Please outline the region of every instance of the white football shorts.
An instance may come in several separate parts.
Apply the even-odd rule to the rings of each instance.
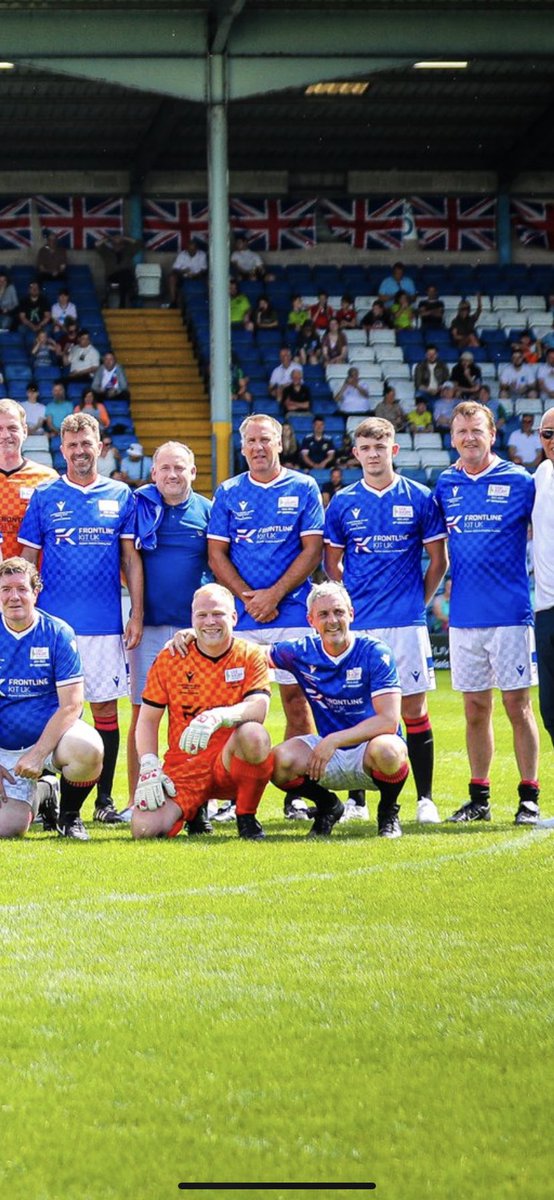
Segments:
[[[368,742],[363,742],[356,746],[336,750],[329,761],[323,775],[318,781],[322,786],[334,791],[344,791],[352,789],[378,790],[377,786],[371,775],[364,770],[363,763],[364,756]],[[324,739],[316,735],[301,735],[301,740],[313,748]]]
[[[28,804],[36,818],[38,810],[38,801],[36,781],[18,776],[14,776],[15,783],[11,784],[4,780],[3,789],[7,798]],[[15,766],[20,757],[25,753],[25,749],[13,750],[0,748],[0,762],[2,766],[12,773]]]
[[[483,628],[450,628],[449,635],[450,657],[453,689],[462,692],[478,692],[498,688],[504,692],[537,685],[537,672],[534,630],[532,626],[501,626]]]
[[[362,630],[355,633],[362,632],[385,642],[392,649],[398,672],[402,694],[408,696],[435,689],[436,683],[429,633],[426,625],[418,626],[394,627]]]
[[[77,635],[76,639],[82,662],[84,674],[84,696],[87,701],[99,703],[128,696],[129,692],[128,672],[129,670],[122,635]]]
[[[258,629],[235,631],[237,636],[247,641],[263,646],[270,646],[280,641],[292,641],[301,639],[314,633],[310,626],[294,628],[272,627],[265,628],[261,625]],[[270,674],[272,679],[280,685],[298,685],[296,679],[290,672],[277,668],[272,668]]]

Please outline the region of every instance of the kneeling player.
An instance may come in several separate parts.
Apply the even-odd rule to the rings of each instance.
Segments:
[[[83,801],[101,772],[103,755],[102,741],[96,731],[80,719],[83,703],[83,673],[73,630],[64,622],[37,609],[36,605],[41,583],[37,568],[20,557],[11,557],[0,564],[0,653],[4,678],[0,701],[1,747],[0,752],[0,837],[23,836],[42,804],[52,829],[55,808],[52,784],[40,778],[45,767],[61,771],[65,781],[64,793],[77,814]],[[75,814],[71,821],[71,835],[67,834],[65,821],[59,820],[58,830],[62,835],[88,841],[88,835],[82,823]]]
[[[241,838],[258,840],[265,836],[255,814],[274,765],[269,736],[263,725],[269,708],[270,688],[267,660],[262,650],[233,636],[237,615],[232,594],[219,584],[208,584],[195,592],[191,609],[195,638],[185,659],[173,656],[167,649],[160,652],[148,674],[137,725],[136,742],[141,766],[131,824],[132,837],[140,838],[177,835],[186,820],[191,833],[208,832],[200,811],[211,796],[235,800],[238,831]],[[158,756],[159,725],[166,707],[169,715],[169,747],[162,766]]]
[[[406,745],[398,733],[400,716],[401,692],[392,652],[385,643],[364,635],[355,636],[350,632],[353,610],[346,590],[340,583],[328,582],[313,587],[307,602],[309,623],[319,635],[290,642],[280,642],[271,648],[271,662],[295,675],[311,707],[318,734],[293,738],[275,747],[273,783],[285,790],[292,789],[316,803],[317,814],[309,837],[328,836],[345,809],[334,790],[369,789],[380,792],[377,814],[379,836],[393,838],[401,836],[397,800],[408,774]]]

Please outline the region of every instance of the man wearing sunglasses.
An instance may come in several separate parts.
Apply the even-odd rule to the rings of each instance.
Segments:
[[[539,680],[539,703],[543,723],[554,744],[554,560],[552,554],[552,531],[554,527],[554,407],[550,407],[542,416],[539,432],[545,459],[535,471],[536,497],[532,513],[536,616],[536,643]]]

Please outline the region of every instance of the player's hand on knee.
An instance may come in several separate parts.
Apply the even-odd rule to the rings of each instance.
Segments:
[[[179,743],[180,749],[186,753],[194,755],[206,748],[211,737],[219,728],[232,726],[234,722],[229,716],[228,709],[222,707],[206,710],[193,719],[181,735]]]
[[[4,783],[15,784],[15,778],[8,769],[0,764],[0,803],[7,803],[8,799],[4,791]]]
[[[161,762],[155,754],[144,754],[140,760],[140,770],[138,783],[135,795],[135,806],[142,811],[154,811],[165,803],[167,797],[176,797],[176,788],[170,777],[164,774]]]

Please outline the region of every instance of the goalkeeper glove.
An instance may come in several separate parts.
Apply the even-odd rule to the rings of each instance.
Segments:
[[[212,734],[222,727],[232,727],[236,722],[229,714],[229,708],[220,707],[207,710],[195,717],[180,736],[179,748],[186,753],[193,755],[206,748]]]
[[[140,771],[138,783],[135,795],[135,805],[138,809],[154,811],[165,803],[166,796],[175,797],[176,789],[172,780],[163,773],[161,762],[155,754],[144,754],[140,760]]]

